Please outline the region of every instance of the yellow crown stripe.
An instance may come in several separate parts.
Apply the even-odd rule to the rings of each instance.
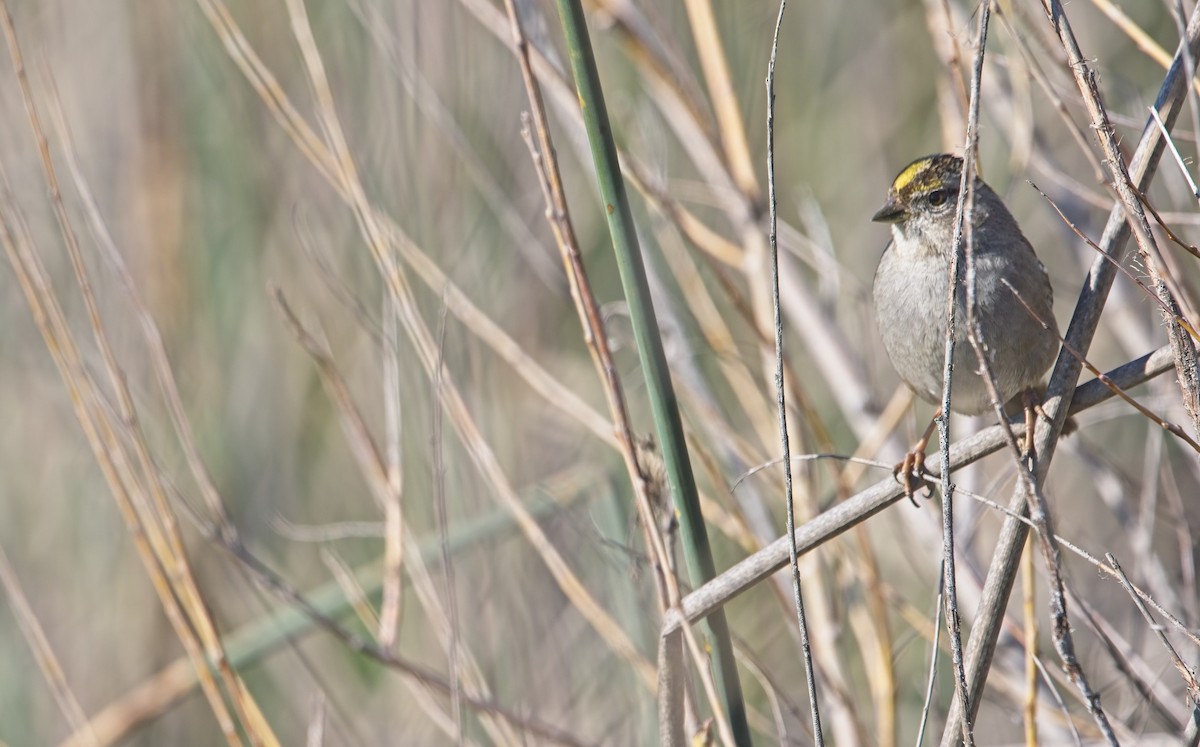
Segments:
[[[891,188],[897,193],[906,191],[914,181],[923,176],[932,165],[934,159],[929,158],[919,160],[911,164],[902,171],[895,179]]]

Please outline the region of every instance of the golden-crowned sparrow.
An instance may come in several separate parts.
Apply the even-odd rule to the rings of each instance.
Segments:
[[[875,276],[873,293],[878,327],[889,358],[901,379],[920,397],[935,404],[941,402],[947,320],[947,284],[952,257],[955,216],[962,170],[962,158],[942,153],[918,159],[903,169],[894,180],[884,205],[872,220],[891,224],[892,241],[884,251]],[[1052,289],[1045,269],[1000,197],[982,179],[974,179],[973,241],[978,327],[1002,405],[1037,386],[1056,355],[1060,343],[1052,308]],[[956,343],[952,383],[952,410],[974,416],[990,410],[992,401],[981,375],[976,354],[968,339],[967,293],[964,286],[956,290]]]

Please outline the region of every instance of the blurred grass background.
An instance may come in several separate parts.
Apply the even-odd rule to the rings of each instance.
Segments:
[[[222,632],[263,621],[281,605],[203,532],[208,516],[162,396],[136,310],[86,216],[86,203],[64,163],[68,143],[108,231],[159,331],[204,464],[243,543],[297,589],[308,592],[383,554],[383,517],[313,362],[289,331],[267,288],[278,286],[303,323],[329,350],[381,451],[387,439],[384,287],[350,210],[247,83],[199,4],[9,0],[9,9],[102,316],[158,468],[170,486],[199,589]],[[368,196],[535,363],[607,418],[603,397],[580,332],[520,127],[526,99],[501,6],[486,0],[326,0],[306,4],[340,119]],[[897,385],[879,345],[868,298],[872,274],[888,235],[869,221],[897,170],[917,156],[959,146],[952,78],[937,48],[953,37],[969,60],[974,4],[846,1],[792,4],[778,52],[776,131],[777,175],[790,294],[812,298],[820,319],[787,318],[789,361],[812,409],[797,414],[795,451],[854,453]],[[0,497],[0,546],[84,716],[94,716],[182,656],[13,271],[0,272]],[[657,737],[653,695],[570,604],[495,500],[496,486],[478,472],[450,425],[435,427],[435,391],[409,340],[396,337],[403,524],[426,547],[437,594],[456,599],[458,644],[478,662],[494,702],[590,744],[650,744]],[[659,620],[626,474],[615,451],[522,377],[410,270],[420,313],[440,342],[445,367],[507,476],[585,585],[653,663]],[[759,267],[724,264],[697,251],[662,208],[635,200],[673,367],[722,570],[783,530],[779,469],[744,474],[777,455],[761,343],[727,289],[751,299],[769,280]],[[804,562],[814,635],[838,744],[911,742],[923,699],[940,550],[937,511],[901,503]],[[1081,417],[1082,431],[1061,449],[1048,485],[1060,533],[1097,554],[1110,551],[1193,631],[1200,617],[1195,579],[1197,458],[1123,405],[1109,404]],[[1024,179],[1032,179],[1088,234],[1097,238],[1111,200],[1021,55],[1012,30],[1026,40],[1073,123],[1087,132],[1086,117],[1037,3],[1000,4],[985,74],[981,164],[1051,271],[1063,329],[1092,255]],[[761,213],[738,225],[731,214],[762,202],[739,189],[671,124],[681,117],[718,142],[685,6],[665,0],[591,3],[590,20],[617,138],[666,196],[739,248]],[[281,743],[298,745],[321,713],[326,744],[454,744],[452,699],[416,696],[405,678],[321,634],[297,634],[239,670]],[[1071,557],[1066,563],[1075,592],[1125,637],[1121,648],[1166,706],[1150,706],[1080,621],[1083,663],[1127,734],[1170,733],[1187,719],[1181,681],[1120,588]],[[9,64],[0,75],[0,151],[6,223],[23,221],[83,348],[82,361],[112,397],[56,220],[17,78]],[[787,600],[763,584],[728,608],[732,630],[748,661],[741,674],[760,743],[807,743],[803,675]],[[573,217],[640,435],[652,432],[582,130],[565,108],[550,106]],[[0,606],[0,740],[12,745],[62,743],[76,728],[57,703],[11,604]],[[1067,8],[1125,141],[1135,140],[1164,73],[1095,2]],[[753,161],[764,192],[765,74],[775,3],[713,3]],[[230,2],[231,15],[299,112],[319,132],[316,107],[285,2]],[[1128,279],[1119,278],[1089,358],[1103,370],[1165,344],[1157,310]],[[218,744],[224,741],[208,703],[196,692],[159,712],[125,717],[127,745]],[[981,720],[992,744],[1020,741],[1020,636],[1003,638]],[[448,678],[448,656],[436,617],[406,579],[395,651]],[[993,511],[962,500],[965,627],[1001,520]],[[848,382],[828,379],[803,324],[824,324],[845,343],[868,394],[853,413],[834,394]],[[1195,207],[1174,164],[1165,165],[1150,197],[1181,237],[1195,236]],[[1169,54],[1179,34],[1166,3],[1135,3],[1123,10]],[[526,31],[554,62],[564,55],[552,4],[523,2]],[[998,456],[962,475],[960,485],[1004,503],[1013,475]],[[833,472],[820,465],[804,472],[800,521],[839,498]],[[890,735],[879,731],[887,688],[870,642],[890,638],[896,723]],[[922,426],[930,408],[920,403],[885,445],[864,456],[891,463]],[[732,350],[713,347],[693,283],[702,283],[736,342]],[[1139,394],[1169,419],[1185,423],[1178,390],[1166,376]],[[1043,689],[1040,720],[1047,744],[1065,737],[1064,718]],[[441,570],[435,505],[444,498],[453,587]],[[465,706],[464,743],[499,742]],[[679,67],[666,82],[648,74],[656,48]],[[1061,691],[1084,734],[1091,726],[1071,687]],[[1177,142],[1194,155],[1196,123],[1183,117]],[[1191,300],[1192,259],[1182,256],[1177,282]],[[679,112],[670,94],[695,91],[699,110]],[[933,721],[949,706],[950,678],[940,678]],[[64,141],[48,123],[59,104],[71,135]],[[722,366],[750,372],[754,390],[740,389]],[[888,601],[884,619],[867,602],[874,592]],[[370,626],[344,614],[345,623],[370,638]],[[934,27],[949,9],[949,35]]]

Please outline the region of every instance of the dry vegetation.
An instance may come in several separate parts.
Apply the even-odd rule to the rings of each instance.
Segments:
[[[624,452],[576,305],[522,127],[529,105],[504,4],[494,0],[296,0],[115,3],[80,0],[5,0],[4,68],[0,69],[0,413],[0,742],[11,744],[652,744],[660,738],[655,692],[664,587],[654,546],[675,556],[680,594],[692,590],[662,477],[652,419],[553,2],[518,1],[558,155],[574,234],[601,314],[638,449]],[[945,634],[935,641],[941,536],[939,501],[901,501],[889,470],[931,412],[898,388],[872,322],[868,288],[887,233],[869,221],[896,169],[920,154],[962,148],[977,6],[961,0],[793,2],[783,25],[776,76],[776,160],[792,454],[828,456],[795,462],[797,522],[808,544],[799,562],[828,744],[915,744],[932,660],[937,659],[925,745],[941,739],[954,694]],[[784,506],[774,399],[765,195],[765,86],[775,2],[596,0],[585,4],[719,573],[770,545],[752,577],[718,579],[737,653],[750,726],[757,743],[812,744],[807,692],[788,574],[758,578],[781,563]],[[1188,671],[1199,659],[1200,460],[1190,444],[1115,397],[1076,415],[1079,432],[1059,443],[1045,481],[1079,665],[1122,744],[1196,744],[1198,710]],[[1010,204],[1050,271],[1065,331],[1089,272],[1106,266],[1053,207],[1097,243],[1118,193],[1066,53],[1040,2],[998,2],[992,22],[981,99],[980,169]],[[981,744],[1093,743],[1098,726],[1054,651],[1045,560],[1033,540],[1007,606],[975,728]],[[1126,160],[1134,154],[1191,3],[1077,0],[1066,8]],[[1102,314],[1086,358],[1105,371],[1167,345],[1169,328],[1152,288],[1158,282],[1194,322],[1196,260],[1153,219],[1149,255],[1132,242],[1109,296],[1083,295]],[[981,627],[977,609],[1017,479],[1014,458],[1001,452],[955,472],[958,594],[965,639]],[[1169,153],[1153,176],[1147,199],[1183,244],[1197,241],[1197,200]],[[1129,391],[1143,407],[1195,437],[1195,421],[1167,354],[1167,374]],[[712,714],[693,652],[686,653],[688,734]],[[1186,160],[1196,155],[1200,108],[1195,92],[1181,107],[1173,139]],[[1109,568],[1108,552],[1153,604],[1148,621]],[[953,420],[955,440],[991,423]],[[630,487],[635,460],[649,477],[645,491]]]

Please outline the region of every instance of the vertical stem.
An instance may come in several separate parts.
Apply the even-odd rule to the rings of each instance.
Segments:
[[[960,618],[958,613],[954,548],[953,498],[954,486],[950,481],[949,438],[949,424],[951,409],[951,387],[955,340],[956,311],[964,264],[973,280],[972,264],[974,159],[977,144],[980,89],[990,14],[990,0],[982,0],[981,5],[976,50],[971,81],[959,198],[956,214],[953,247],[948,287],[947,335],[946,339],[942,406],[937,420],[941,447],[941,482],[943,525],[943,566],[946,622],[952,654],[957,696],[968,716],[961,721],[962,742],[968,747],[974,747],[974,738],[961,637]],[[966,289],[969,322],[974,294],[972,286]],[[960,262],[960,253],[964,255],[964,262]]]
[[[583,10],[579,0],[557,0],[570,60],[595,165],[612,241],[646,382],[647,391],[675,507],[680,519],[686,560],[693,585],[698,586],[715,577],[715,567],[690,463],[682,424],[659,331],[630,208],[621,173]],[[751,741],[732,644],[723,611],[717,610],[701,625],[715,652],[713,663],[715,677],[736,742],[748,746]]]
[[[766,81],[767,93],[767,172],[770,218],[769,240],[771,261],[771,283],[774,319],[775,367],[775,380],[780,437],[785,480],[786,522],[794,601],[801,641],[810,705],[814,743],[819,746],[824,744],[810,643],[798,563],[798,550],[795,535],[795,518],[793,494],[793,481],[787,420],[787,410],[784,380],[783,335],[781,314],[777,228],[777,206],[774,165],[774,76],[780,29],[786,7],[786,0],[781,0],[773,40]]]

